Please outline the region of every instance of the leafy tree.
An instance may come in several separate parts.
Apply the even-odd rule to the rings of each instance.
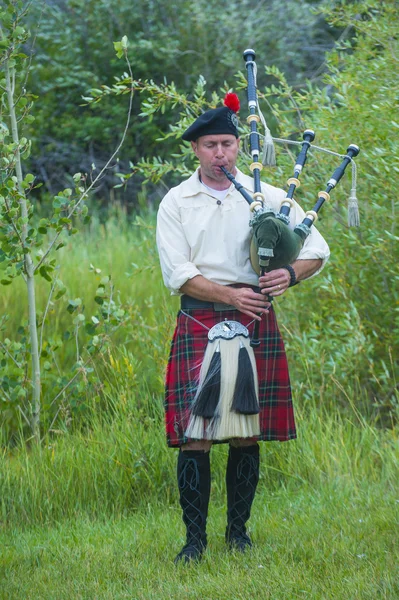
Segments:
[[[326,24],[322,15],[315,15],[312,9],[321,2],[304,2],[269,0],[255,3],[235,0],[229,3],[228,10],[220,10],[220,5],[200,0],[194,3],[182,0],[171,3],[148,0],[133,4],[126,0],[53,0],[33,5],[28,17],[33,36],[29,45],[34,53],[29,83],[31,91],[42,99],[36,108],[36,123],[30,132],[35,150],[30,159],[32,169],[52,194],[62,185],[71,185],[71,177],[75,171],[88,171],[92,163],[101,168],[108,156],[108,148],[115,146],[118,132],[123,129],[124,113],[122,106],[111,98],[105,98],[101,104],[82,106],[81,96],[87,96],[87,88],[98,88],[103,82],[112,87],[116,77],[121,75],[118,61],[109,59],[109,48],[114,40],[127,35],[130,41],[129,53],[135,80],[151,79],[158,84],[173,81],[178,88],[189,91],[189,98],[200,74],[206,80],[208,89],[219,89],[226,79],[233,86],[235,72],[243,67],[242,53],[245,48],[254,46],[262,55],[262,60],[283,70],[291,84],[300,85],[306,76],[317,78],[323,70],[324,54],[334,43],[341,30]],[[152,120],[136,117],[128,133],[122,170],[128,168],[128,160],[137,163],[142,157],[161,153],[164,158],[173,149],[167,140],[160,149],[157,140],[159,133],[173,123],[177,115],[173,110],[153,113]],[[131,179],[126,194],[122,188],[116,193],[129,205],[134,204],[143,180],[138,176]],[[95,192],[99,198],[106,198],[120,168],[118,163],[113,170],[109,170]],[[138,115],[140,111],[140,96],[134,97],[133,112]],[[266,82],[265,73],[259,71],[260,84]],[[146,96],[147,90],[142,86],[141,95]]]
[[[23,25],[27,8],[16,0],[0,11],[0,141],[0,285],[9,285],[17,278],[22,278],[26,285],[29,318],[27,327],[20,326],[21,341],[6,339],[0,343],[0,396],[2,403],[2,417],[7,421],[14,421],[19,411],[28,425],[35,441],[40,441],[40,431],[43,388],[54,394],[48,406],[57,416],[60,405],[54,402],[82,375],[87,376],[92,369],[87,368],[94,354],[105,347],[111,331],[130,316],[113,297],[113,287],[109,277],[100,277],[96,297],[99,310],[87,320],[83,311],[84,305],[81,298],[69,299],[67,307],[68,312],[74,315],[73,334],[64,331],[64,341],[71,338],[77,342],[76,360],[71,374],[59,373],[51,357],[62,345],[62,341],[42,334],[50,304],[63,296],[67,291],[57,274],[58,266],[56,252],[65,245],[65,237],[74,235],[77,231],[76,222],[77,216],[86,223],[89,217],[85,199],[116,155],[121,143],[100,172],[90,180],[84,173],[73,174],[74,189],[66,188],[52,199],[52,214],[47,218],[38,219],[30,196],[36,185],[35,177],[32,173],[23,174],[22,162],[29,157],[31,144],[24,132],[33,119],[32,110],[35,97],[26,90],[26,64],[28,57],[20,51],[28,35]],[[39,312],[36,301],[36,285],[38,276],[51,284],[46,307]],[[82,328],[89,337],[84,350],[80,350],[79,339]],[[127,39],[118,43],[119,54],[126,57]],[[6,315],[1,315],[0,330],[5,330]],[[92,267],[93,274],[99,276],[100,270]],[[130,92],[130,110],[132,101]]]

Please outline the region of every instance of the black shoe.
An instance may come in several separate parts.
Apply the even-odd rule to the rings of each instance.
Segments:
[[[209,452],[201,451],[180,451],[177,466],[177,472],[180,502],[183,512],[183,520],[186,527],[186,544],[174,560],[175,564],[182,562],[187,563],[200,560],[207,545],[206,528],[210,491],[210,459]]]
[[[174,564],[178,564],[180,562],[187,564],[191,562],[199,562],[202,558],[205,547],[200,545],[186,544],[179,553],[174,560]]]
[[[242,531],[243,532],[234,532],[234,534],[230,533],[228,536],[226,532],[226,541],[228,545],[231,550],[235,550],[239,552],[244,552],[252,547],[252,542],[250,538],[246,532]]]
[[[229,548],[244,552],[252,547],[252,542],[246,531],[246,523],[249,518],[259,478],[259,447],[257,444],[252,446],[238,447],[230,446],[226,475],[227,501],[227,525],[225,538]]]

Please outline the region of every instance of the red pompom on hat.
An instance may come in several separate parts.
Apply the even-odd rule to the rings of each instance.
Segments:
[[[224,99],[224,105],[228,107],[231,111],[238,112],[240,108],[240,102],[238,96],[234,93],[227,93]]]

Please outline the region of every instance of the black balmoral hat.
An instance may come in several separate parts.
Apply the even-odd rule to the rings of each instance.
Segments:
[[[225,97],[224,102],[225,106],[209,110],[200,115],[188,129],[182,134],[182,139],[186,141],[194,141],[203,135],[228,134],[234,135],[237,139],[239,137],[238,128],[238,119],[236,113],[240,107],[239,99],[236,94],[228,93]]]

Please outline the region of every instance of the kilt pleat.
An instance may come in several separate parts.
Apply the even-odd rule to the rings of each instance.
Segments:
[[[225,319],[239,321],[248,328],[251,336],[254,325],[251,318],[236,310],[216,311],[209,309],[197,309],[184,311],[199,322],[179,311],[171,345],[171,349],[166,371],[165,390],[165,410],[166,432],[168,446],[173,447],[179,446],[189,441],[184,435],[188,422],[191,407],[197,388],[200,368],[208,341],[207,334],[209,329]],[[260,427],[260,434],[256,439],[266,441],[285,441],[296,438],[296,433],[288,366],[284,345],[277,323],[273,307],[268,314],[263,316],[260,327],[260,346],[254,348],[259,383]]]

